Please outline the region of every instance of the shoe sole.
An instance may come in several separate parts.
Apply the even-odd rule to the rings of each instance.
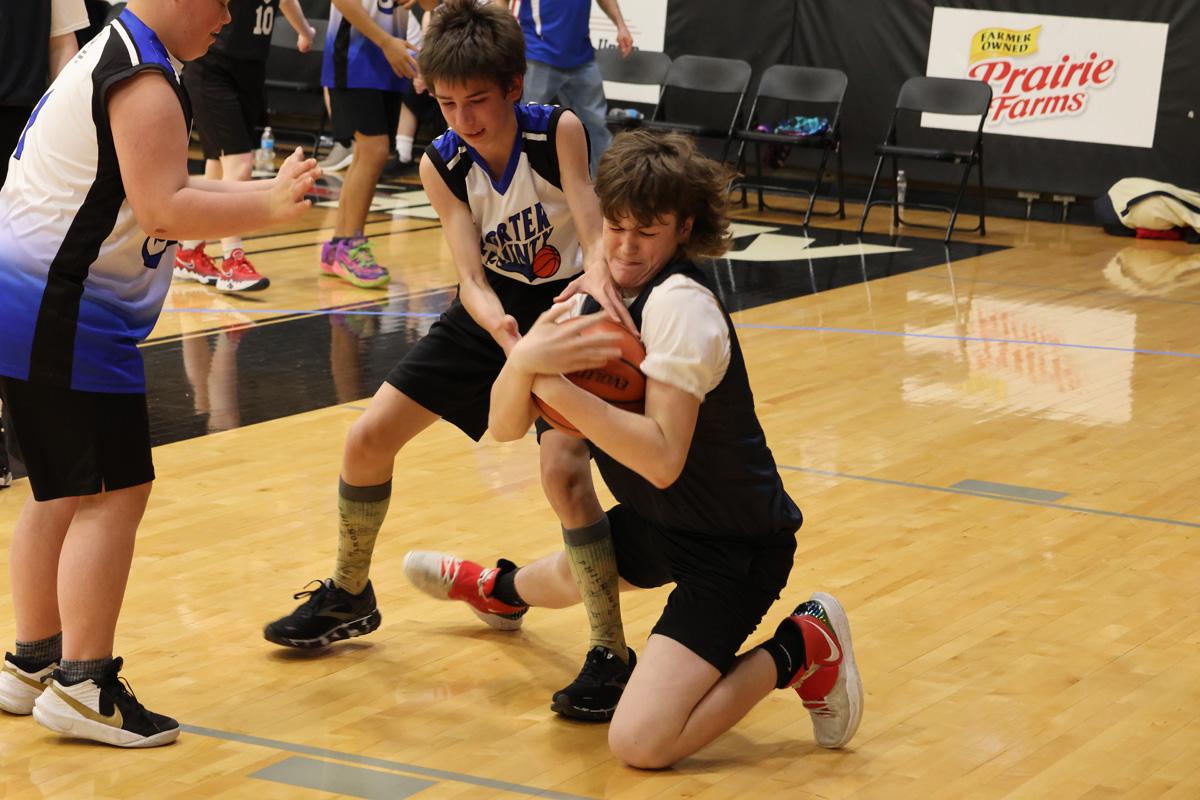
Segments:
[[[402,564],[403,570],[408,580],[415,588],[436,599],[443,600],[451,600],[447,588],[440,578],[440,567],[438,562],[443,558],[451,558],[446,554],[433,551],[414,550],[407,553]],[[465,604],[480,619],[494,629],[506,631],[513,631],[522,627],[524,614],[514,619],[507,616],[481,611],[468,603]],[[431,569],[428,565],[429,561],[433,562]]]
[[[264,638],[273,643],[284,646],[303,649],[313,649],[327,646],[335,642],[367,634],[377,630],[381,623],[381,612],[376,608],[369,615],[343,623],[320,637],[309,639],[293,639],[277,633],[268,625],[264,630]]]
[[[390,275],[386,274],[380,278],[373,281],[368,281],[358,278],[344,269],[339,269],[335,266],[333,272],[327,273],[342,279],[360,288],[368,289],[375,288],[380,288],[386,286],[390,280]]]
[[[324,172],[333,172],[340,171],[348,167],[351,163],[353,159],[353,155],[351,154],[335,164],[327,165],[319,163],[318,166]]]
[[[611,720],[615,712],[615,705],[611,708],[597,710],[582,708],[572,705],[568,696],[561,693],[556,693],[552,700],[551,710],[562,716],[577,720],[595,722],[606,722]]]
[[[34,704],[40,694],[18,694],[6,691],[3,687],[0,687],[0,710],[18,716],[27,716],[31,714],[34,708]]]
[[[848,619],[843,607],[833,596],[823,592],[817,592],[812,595],[811,599],[817,601],[824,608],[836,635],[843,654],[841,665],[844,674],[851,720],[844,734],[836,743],[818,744],[829,749],[837,749],[845,746],[854,736],[861,720],[864,702],[864,696],[862,684],[856,665]]]
[[[125,748],[147,748],[168,744],[178,739],[179,728],[163,731],[148,737],[84,718],[51,691],[40,696],[33,709],[33,718],[42,726],[56,733],[67,736],[86,739]]]
[[[223,279],[218,279],[216,286],[219,291],[228,292],[247,292],[260,291],[267,288],[270,284],[270,280],[264,277],[259,280],[252,282],[247,285],[236,285],[231,281],[227,281]]]
[[[194,272],[190,270],[177,266],[173,268],[173,278],[183,280],[188,280],[196,282],[206,286],[213,286],[217,285],[219,279],[216,277],[207,278],[198,275]]]

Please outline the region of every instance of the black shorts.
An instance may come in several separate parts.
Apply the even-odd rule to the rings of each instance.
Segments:
[[[335,140],[341,141],[352,138],[355,133],[371,136],[386,135],[390,141],[395,137],[399,121],[403,93],[364,88],[329,88],[332,117],[332,135]]]
[[[141,485],[153,481],[155,475],[152,463],[147,402],[145,393],[103,393],[72,390],[0,376],[0,396],[10,418],[9,445],[14,456],[26,466],[35,500],[40,501],[97,494]]]
[[[487,429],[491,387],[505,362],[505,354],[493,338],[476,323],[459,300],[455,299],[449,308],[434,322],[429,331],[395,367],[386,378],[387,382],[419,404],[457,426],[474,440],[479,441]],[[533,285],[524,284],[487,270],[487,279],[497,294],[506,312],[514,317],[522,334],[527,331],[540,314],[552,305],[554,297],[563,291],[569,280]]]
[[[221,156],[250,153],[258,144],[257,129],[267,124],[267,105],[265,79],[266,61],[251,59],[234,59],[219,53],[209,53],[187,64],[183,72],[183,82],[192,103],[195,124],[205,159],[215,159]]]
[[[796,542],[794,535],[757,539],[742,538],[730,539],[706,538],[649,524],[629,506],[619,505],[608,511],[620,577],[637,587],[648,588],[675,583],[663,612],[652,631],[677,641],[725,674],[729,670],[740,648],[781,594],[792,568]]]

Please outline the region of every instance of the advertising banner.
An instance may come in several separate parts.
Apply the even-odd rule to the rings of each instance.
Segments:
[[[633,39],[633,46],[638,49],[659,52],[663,52],[667,14],[667,0],[637,0],[620,4],[622,15]],[[613,99],[655,104],[659,96],[659,87],[605,81],[604,86],[605,94],[611,108]],[[616,46],[616,27],[595,1],[593,0],[590,21],[590,33],[593,47],[598,48]]]
[[[934,11],[926,72],[928,76],[982,80],[992,86],[993,100],[984,128],[985,133],[1148,148],[1153,147],[1169,25],[1162,22],[1144,22],[936,7]],[[961,130],[974,130],[977,122],[953,116],[925,114],[922,121],[925,126]]]

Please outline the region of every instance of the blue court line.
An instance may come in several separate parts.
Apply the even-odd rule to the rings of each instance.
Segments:
[[[316,747],[291,743],[245,734],[240,734],[186,724],[181,724],[181,730],[196,735],[253,745],[359,765],[414,774],[433,779],[473,785],[551,800],[595,800],[590,797],[447,771]]]
[[[319,309],[315,310],[238,308],[224,309],[174,308],[172,309],[163,309],[163,313],[199,313],[218,314],[227,313],[250,314],[271,314],[304,316],[311,315],[354,315],[396,317],[439,317],[441,313],[395,312],[371,311],[352,309]]]
[[[1056,502],[1046,502],[1023,498],[993,494],[982,492],[928,485],[816,469],[777,465],[779,469],[861,481],[865,481],[907,488],[912,488],[998,500],[1005,502],[1014,502],[1045,507],[1120,518],[1196,528],[1200,528],[1200,523],[1152,517],[1080,507],[1063,505]]]
[[[995,343],[1057,347],[1150,355],[1160,355],[1200,359],[1200,354],[1169,351],[1162,351],[1094,345],[1016,340],[885,331],[866,329],[849,329],[813,326],[796,326],[735,323],[736,329],[755,329],[842,333],[986,343]],[[312,315],[366,315],[386,317],[438,317],[441,313],[379,312],[351,310],[298,310],[276,309],[233,309],[223,310],[201,309],[164,309],[163,312],[192,313],[240,313]]]

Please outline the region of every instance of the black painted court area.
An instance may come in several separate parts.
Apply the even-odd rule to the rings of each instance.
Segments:
[[[153,445],[160,445],[336,405],[356,402],[374,393],[392,367],[408,351],[450,301],[454,293],[449,289],[418,296],[396,296],[370,304],[294,316],[266,324],[210,330],[207,335],[149,343],[141,349],[146,362]],[[756,232],[738,239],[728,257],[705,267],[728,311],[737,311],[1003,250],[998,246],[953,242],[947,247],[938,239],[864,234],[863,244],[905,248],[898,252],[824,256],[820,248],[857,244],[859,239],[851,232],[809,227],[806,236],[813,240],[807,247],[796,237],[793,259],[754,262],[739,259],[739,253],[761,253]],[[772,230],[773,237],[806,235],[800,227],[746,223]],[[786,240],[775,238],[776,246],[782,241],[787,257],[793,253]]]

